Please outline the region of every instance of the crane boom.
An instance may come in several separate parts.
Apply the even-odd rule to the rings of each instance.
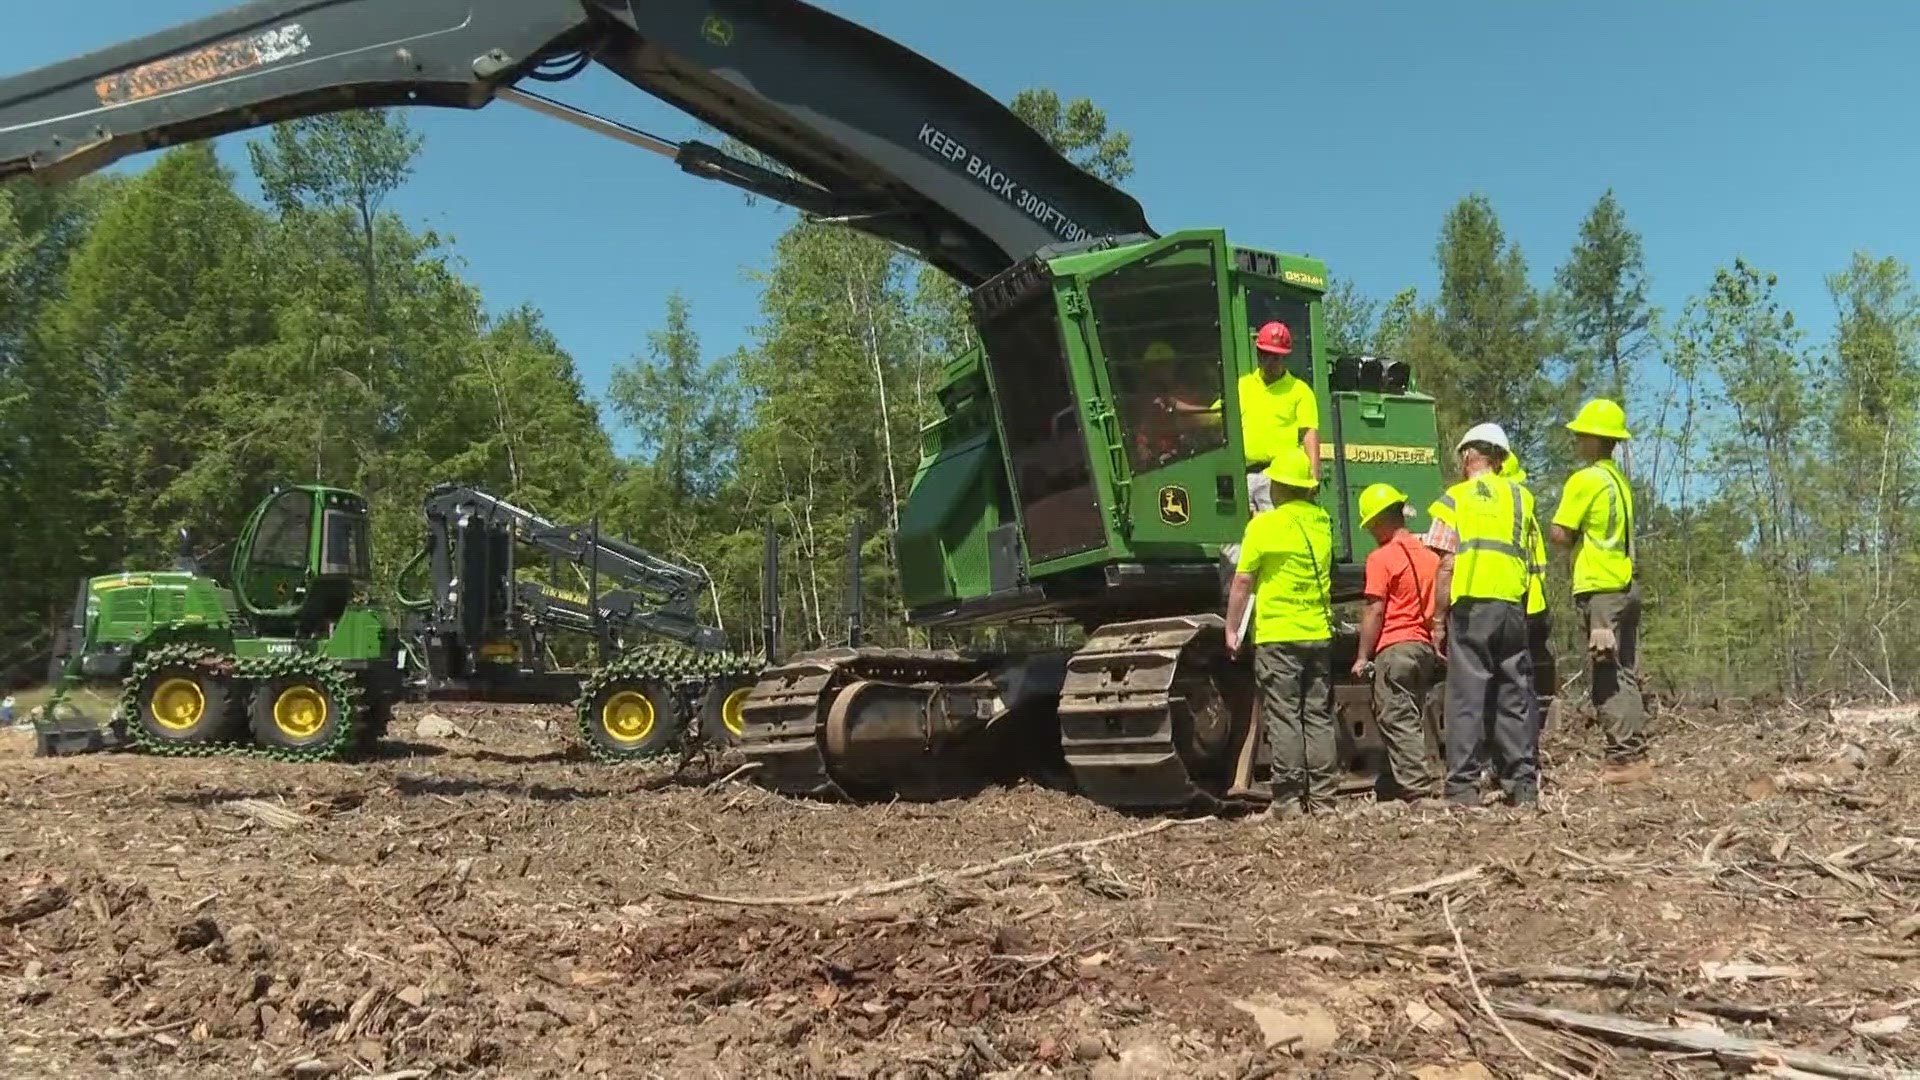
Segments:
[[[137,153],[312,115],[359,108],[416,105],[477,110],[502,97],[550,113],[570,110],[518,84],[561,82],[596,62],[641,90],[749,145],[787,171],[765,168],[703,143],[650,139],[686,171],[748,190],[895,243],[973,287],[1042,247],[1112,236],[1153,234],[1136,200],[1076,166],[992,96],[901,44],[801,0],[255,0],[217,14],[0,81],[0,177],[26,172],[50,181],[72,179]]]

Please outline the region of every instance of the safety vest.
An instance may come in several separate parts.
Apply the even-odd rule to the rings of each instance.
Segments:
[[[1616,464],[1610,459],[1600,459],[1576,473],[1567,486],[1569,491],[1592,490],[1590,504],[1605,500],[1604,517],[1591,508],[1584,519],[1587,524],[1600,518],[1600,528],[1582,527],[1573,566],[1574,590],[1576,594],[1627,589],[1633,580],[1635,547],[1633,538],[1634,510],[1631,488]]]
[[[1430,509],[1434,518],[1451,526],[1458,536],[1450,587],[1450,602],[1466,599],[1493,599],[1521,603],[1527,598],[1531,566],[1527,544],[1526,523],[1534,514],[1533,496],[1522,486],[1489,471],[1452,485]]]
[[[1545,539],[1536,517],[1530,512],[1525,521],[1528,558],[1528,586],[1526,598],[1526,613],[1530,616],[1546,611],[1545,581],[1547,560]],[[1531,490],[1518,484],[1531,500]]]

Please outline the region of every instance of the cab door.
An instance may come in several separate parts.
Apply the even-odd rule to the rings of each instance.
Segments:
[[[1117,436],[1114,467],[1128,474],[1127,538],[1138,554],[1192,557],[1198,545],[1238,541],[1245,515],[1244,472],[1231,367],[1237,327],[1230,322],[1230,282],[1223,234],[1216,231],[1175,233],[1120,264],[1089,276],[1085,292]]]

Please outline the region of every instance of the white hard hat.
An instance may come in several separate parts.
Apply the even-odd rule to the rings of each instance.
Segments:
[[[1456,453],[1470,442],[1482,442],[1496,446],[1505,451],[1512,452],[1506,433],[1500,425],[1493,423],[1482,423],[1474,426],[1465,433],[1455,447]]]

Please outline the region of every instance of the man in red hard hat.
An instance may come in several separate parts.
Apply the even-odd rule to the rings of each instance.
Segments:
[[[1305,451],[1314,481],[1318,482],[1320,466],[1317,401],[1311,385],[1286,370],[1286,358],[1292,353],[1292,334],[1286,323],[1275,320],[1263,324],[1253,336],[1257,368],[1238,378],[1237,385],[1250,514],[1256,515],[1275,506],[1265,469],[1286,449],[1296,447]],[[1223,545],[1222,556],[1229,566],[1237,563],[1240,544]],[[1215,400],[1210,409],[1222,409],[1222,401]]]

